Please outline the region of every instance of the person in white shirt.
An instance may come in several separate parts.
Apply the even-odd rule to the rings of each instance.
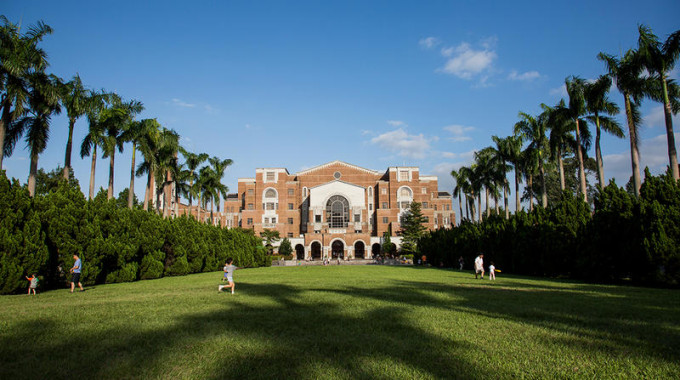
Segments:
[[[489,267],[489,279],[491,280],[495,280],[495,269],[494,262],[492,261],[490,266]]]
[[[477,279],[479,274],[481,273],[481,279],[483,279],[484,273],[483,259],[484,255],[483,253],[480,253],[475,260],[475,279]]]

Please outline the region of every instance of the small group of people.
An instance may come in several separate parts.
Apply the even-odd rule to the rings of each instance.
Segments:
[[[73,267],[69,271],[72,276],[71,279],[71,283],[70,292],[73,293],[75,289],[75,285],[77,284],[81,291],[85,291],[80,280],[82,269],[82,262],[78,255],[74,253],[73,257],[74,261]],[[28,295],[32,294],[37,295],[36,291],[38,286],[39,280],[37,273],[32,273],[31,277],[25,276],[26,280],[29,280]]]
[[[485,274],[484,265],[483,259],[485,254],[480,253],[475,260],[474,264],[475,274],[475,279],[478,279],[478,277],[481,273],[481,279],[484,279],[484,272]],[[491,261],[489,267],[489,280],[494,280],[496,279],[495,275],[496,269],[493,261]],[[462,255],[459,261],[459,263],[462,259]],[[462,262],[461,264],[461,270],[462,268]]]

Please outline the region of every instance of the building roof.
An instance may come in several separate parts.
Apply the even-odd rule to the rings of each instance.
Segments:
[[[446,192],[440,192],[442,191],[438,192],[438,196],[441,197],[449,197],[451,196],[450,193]]]
[[[310,168],[296,173],[298,175],[308,174],[314,171],[322,169],[328,167],[332,165],[338,164],[354,169],[366,172],[375,175],[380,175],[384,173],[382,172],[368,169],[347,163],[339,160],[335,160],[327,163]]]
[[[226,199],[228,201],[237,201],[238,199],[238,193],[228,193]]]

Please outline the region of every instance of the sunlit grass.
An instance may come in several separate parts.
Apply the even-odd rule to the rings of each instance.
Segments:
[[[477,280],[468,272],[406,267],[359,266],[250,268],[236,272],[236,295],[216,292],[221,273],[211,273],[131,283],[95,286],[82,293],[71,294],[66,290],[51,291],[32,297],[24,295],[0,297],[0,378],[66,378],[90,376],[97,378],[406,378],[675,378],[680,371],[680,294],[674,290],[605,286],[499,275],[496,282]]]

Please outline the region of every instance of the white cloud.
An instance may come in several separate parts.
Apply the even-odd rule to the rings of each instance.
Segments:
[[[372,131],[368,130],[361,130],[361,135],[363,136],[372,134]]]
[[[516,70],[512,70],[508,76],[509,81],[510,80],[519,81],[529,81],[540,78],[540,74],[536,71],[530,71],[519,74]]]
[[[419,40],[419,45],[424,48],[426,49],[430,49],[436,46],[440,43],[439,39],[435,37],[426,37],[428,38],[423,38]]]
[[[639,143],[640,159],[640,174],[644,178],[644,168],[648,166],[652,174],[657,175],[663,173],[669,165],[668,152],[668,146],[666,134],[665,133],[652,138],[643,140]],[[627,150],[620,153],[604,155],[603,160],[603,165],[606,178],[615,177],[618,186],[624,187],[632,174],[630,152]],[[680,133],[675,133],[676,147],[680,141]]]
[[[388,124],[395,127],[404,126],[406,126],[406,123],[402,121],[396,120],[388,120],[387,123]]]
[[[179,99],[175,98],[174,97],[171,101],[172,104],[176,106],[188,108],[194,108],[195,106],[195,104],[185,102]]]
[[[552,96],[564,97],[563,98],[568,96],[565,83],[560,86],[555,88],[550,89],[548,93]]]
[[[644,125],[650,127],[660,127],[665,128],[665,117],[663,105],[659,105],[652,108],[648,114],[644,115],[643,120]],[[677,126],[680,121],[680,114],[672,115],[672,121],[674,126]]]
[[[471,137],[467,136],[467,132],[474,130],[475,128],[470,126],[456,125],[450,125],[443,128],[445,130],[451,133],[454,136],[447,138],[450,140],[456,142],[468,141],[471,140]]]
[[[387,132],[371,139],[370,142],[382,148],[391,152],[394,152],[403,157],[418,159],[424,159],[431,149],[430,140],[421,134],[417,135],[409,135],[404,129],[400,128],[393,131]]]
[[[467,43],[462,43],[454,48],[450,48],[442,49],[442,55],[448,58],[444,66],[440,71],[454,75],[460,78],[469,80],[475,76],[490,70],[493,62],[497,57],[496,52],[488,45],[481,50],[476,50]]]

